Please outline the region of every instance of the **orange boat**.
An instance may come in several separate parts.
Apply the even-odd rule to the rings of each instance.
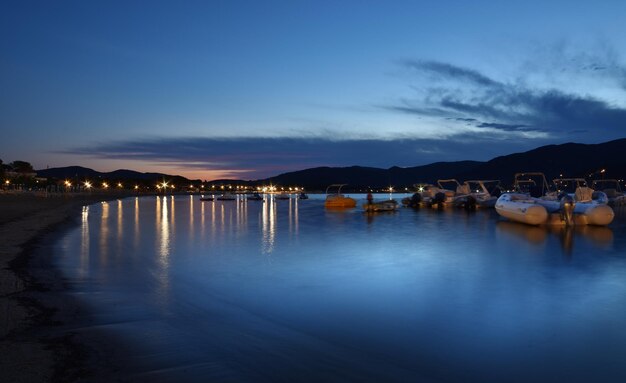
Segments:
[[[327,187],[326,192],[325,208],[352,208],[356,207],[356,200],[350,197],[345,196],[341,194],[341,188],[347,184],[334,184]],[[329,190],[336,187],[338,188],[336,194],[329,194]]]

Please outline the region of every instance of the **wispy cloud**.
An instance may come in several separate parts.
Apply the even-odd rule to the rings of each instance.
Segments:
[[[457,80],[475,84],[481,86],[487,86],[489,87],[500,86],[501,84],[475,70],[459,67],[451,64],[434,61],[418,60],[405,60],[404,65],[419,72],[428,73],[439,78],[448,79],[452,78]]]
[[[494,132],[500,131],[508,137],[513,132],[525,137],[564,139],[574,133],[601,140],[603,134],[609,139],[623,134],[623,128],[626,123],[626,109],[599,97],[551,88],[533,87],[526,82],[516,80],[510,82],[498,81],[476,70],[437,61],[405,60],[402,64],[421,79],[422,87],[417,89],[415,99],[401,99],[395,104],[385,106],[388,110],[417,115],[435,117]],[[581,71],[604,72],[602,76],[609,76],[616,82],[624,82],[626,71],[614,62],[603,64],[588,57],[578,58],[577,68]]]

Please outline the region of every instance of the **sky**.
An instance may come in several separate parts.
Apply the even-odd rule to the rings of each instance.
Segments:
[[[484,160],[549,144],[605,142],[626,136],[626,1],[608,1],[310,1],[50,1],[8,0],[0,2],[0,157],[5,163],[17,160],[29,161],[37,168],[81,165],[101,171],[128,169],[176,174],[195,179],[257,179],[317,166],[410,167],[441,161]]]

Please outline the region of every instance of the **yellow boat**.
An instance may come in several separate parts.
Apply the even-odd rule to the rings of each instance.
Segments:
[[[341,194],[341,188],[347,184],[334,184],[327,187],[326,192],[325,208],[352,208],[356,207],[356,200],[350,197],[345,196]],[[338,188],[336,194],[329,194],[329,190],[336,187]]]

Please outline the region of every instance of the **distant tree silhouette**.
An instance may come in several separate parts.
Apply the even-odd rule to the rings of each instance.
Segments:
[[[34,169],[32,165],[28,162],[24,161],[13,161],[10,165],[13,170],[14,171],[20,173],[33,173]]]

